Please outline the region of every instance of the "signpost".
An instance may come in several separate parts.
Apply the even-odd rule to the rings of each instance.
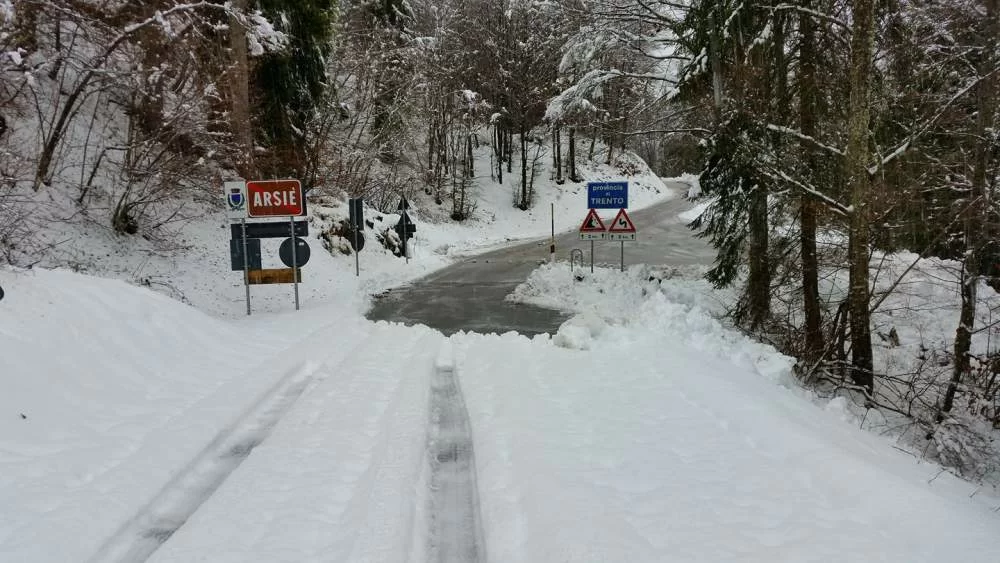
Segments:
[[[279,257],[284,265],[288,267],[301,267],[307,264],[311,255],[311,249],[305,240],[297,237],[295,239],[289,238],[285,239],[281,244],[279,248]],[[295,242],[293,246],[293,239]]]
[[[620,269],[624,272],[624,241],[636,241],[636,227],[627,213],[628,201],[628,182],[588,182],[588,203],[589,211],[579,230],[580,240],[591,241],[591,272],[594,272],[594,241],[599,240],[619,241],[621,245],[621,262]],[[618,209],[618,213],[607,228],[598,214],[596,209]]]
[[[291,216],[301,216],[305,214],[304,199],[301,184],[298,180],[289,179],[281,180],[263,180],[246,182],[248,216],[252,218]]]
[[[246,234],[248,239],[279,238],[289,237],[289,228],[288,223],[271,221],[267,222],[246,223]],[[304,237],[308,235],[308,221],[294,221],[294,236],[299,237]],[[241,224],[231,224],[231,236],[234,240],[243,238]]]
[[[623,207],[618,213],[608,229],[608,236],[609,240],[616,240],[620,241],[621,247],[621,264],[620,271],[624,271],[624,241],[628,240],[633,242],[636,238],[636,229],[634,224]]]
[[[269,269],[251,270],[248,272],[249,276],[249,283],[254,285],[267,284],[277,284],[292,283],[296,280],[301,280],[301,270],[297,268],[280,268],[276,269]]]
[[[352,234],[351,246],[355,253],[356,261],[356,276],[360,276],[359,253],[364,245],[364,240],[363,231],[364,227],[363,210],[363,198],[350,198],[348,202],[349,204],[349,222]]]
[[[620,209],[628,207],[628,181],[618,182],[588,182],[587,186],[588,190],[588,208],[593,209]]]
[[[243,270],[247,315],[251,314],[250,284],[294,283],[295,306],[297,311],[300,307],[298,285],[301,281],[301,268],[309,259],[310,252],[307,242],[301,238],[308,234],[308,221],[296,221],[294,218],[306,215],[306,203],[301,183],[293,178],[280,180],[230,181],[223,184],[228,219],[239,222],[230,224],[231,235],[230,248],[232,270]],[[288,269],[262,269],[261,238],[288,237],[279,250],[279,256]],[[286,217],[288,222],[247,222],[248,218],[252,219]]]
[[[240,181],[229,181],[224,183],[224,190],[226,195],[227,211],[227,216],[231,219],[239,220],[247,218],[246,193],[246,186],[244,182]]]
[[[595,209],[591,208],[588,213],[579,230],[580,239],[590,241],[591,259],[591,274],[594,270],[594,240],[605,240],[606,236],[606,229],[605,225],[597,213]]]
[[[235,238],[230,240],[231,271],[241,271],[247,269],[261,269],[262,265],[261,244],[259,239],[249,238],[247,239]],[[244,258],[244,248],[250,254]]]
[[[416,226],[409,217],[407,211],[410,207],[409,203],[403,195],[397,207],[397,211],[401,212],[401,217],[395,228],[402,242],[403,248],[403,252],[407,265],[409,261],[408,244],[408,239],[413,236],[416,230]]]

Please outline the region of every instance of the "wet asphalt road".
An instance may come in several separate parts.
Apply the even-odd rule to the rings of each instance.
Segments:
[[[549,260],[549,237],[474,256],[380,296],[366,316],[370,319],[395,321],[407,324],[423,324],[449,335],[459,331],[486,333],[515,331],[529,336],[541,333],[554,333],[570,315],[545,308],[508,302],[503,300],[541,264]],[[679,196],[671,200],[630,214],[638,230],[638,241],[625,243],[625,266],[641,263],[657,266],[680,267],[712,263],[714,253],[707,243],[694,237],[678,214],[694,206],[681,196],[688,187],[683,184],[671,184]],[[584,252],[586,268],[590,265],[590,242],[580,241],[577,231],[571,231],[556,236],[556,259],[567,262],[571,250],[577,248]],[[596,265],[619,265],[621,243],[599,241],[594,244]],[[607,224],[613,217],[616,210],[604,210],[600,213]],[[586,214],[586,209],[580,209],[580,222]]]

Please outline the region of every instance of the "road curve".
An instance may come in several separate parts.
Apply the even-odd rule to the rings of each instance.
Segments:
[[[471,257],[378,297],[367,314],[368,319],[401,322],[405,324],[424,324],[448,335],[461,331],[485,333],[515,331],[527,335],[553,333],[567,317],[564,313],[534,306],[508,302],[503,299],[536,268],[549,259],[549,239],[546,237]],[[694,206],[691,202],[678,195],[673,199],[630,214],[638,230],[638,241],[625,243],[625,266],[638,263],[669,266],[687,266],[711,263],[714,253],[707,243],[694,237],[678,214]],[[580,241],[576,230],[556,236],[557,260],[568,260],[570,251],[577,248],[583,250],[589,268],[590,242]],[[616,242],[596,242],[594,264],[619,265],[621,245]],[[686,184],[669,184],[679,194],[686,192]],[[607,209],[603,218],[610,220],[615,212]],[[587,211],[581,208],[581,222]]]

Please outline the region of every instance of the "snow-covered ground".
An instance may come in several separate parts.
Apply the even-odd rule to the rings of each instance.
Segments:
[[[488,561],[830,561],[993,561],[1000,544],[1000,501],[972,486],[892,448],[888,441],[857,429],[837,401],[822,405],[790,382],[790,359],[724,328],[699,306],[692,282],[666,280],[638,265],[625,274],[603,269],[576,282],[564,264],[541,267],[516,295],[580,312],[554,337],[460,334],[447,339],[432,330],[365,321],[342,305],[332,303],[309,311],[260,316],[243,323],[217,320],[141,288],[66,272],[0,273],[12,299],[3,303],[4,412],[9,421],[0,439],[0,561],[135,561],[152,552],[152,561],[421,561],[434,544],[429,452],[430,390],[442,363],[455,371],[464,393],[473,437],[485,553]]]
[[[576,279],[565,264],[542,266],[512,297],[578,312],[555,336],[457,334],[449,339],[430,329],[369,322],[361,317],[372,293],[448,263],[464,253],[512,238],[544,236],[550,227],[549,202],[555,202],[557,229],[577,225],[586,209],[579,185],[560,192],[544,178],[531,216],[510,208],[509,193],[489,192],[488,177],[478,184],[484,202],[479,221],[461,227],[423,222],[409,265],[368,240],[357,279],[352,256],[323,253],[313,232],[314,257],[304,271],[302,311],[294,312],[289,286],[253,287],[254,316],[244,317],[241,275],[229,271],[223,218],[196,220],[185,231],[184,252],[141,251],[108,235],[82,234],[72,253],[92,273],[148,284],[149,288],[67,271],[0,269],[0,389],[0,561],[423,561],[443,553],[441,505],[478,508],[481,538],[472,544],[480,561],[993,561],[1000,548],[1000,499],[893,448],[890,440],[859,430],[843,400],[821,400],[794,385],[790,359],[721,326],[708,311],[717,307],[705,284],[636,266],[625,273],[602,269]],[[471,468],[475,492],[453,502],[436,498],[449,444],[469,444],[476,456],[459,466]],[[648,174],[633,192],[633,208],[673,195]],[[314,208],[314,230],[347,214],[336,205]],[[441,390],[462,389],[464,409],[441,410]],[[595,167],[585,172],[592,178],[613,178],[614,169]],[[396,217],[368,212],[378,225],[391,225]],[[445,420],[468,411],[465,424]],[[150,289],[164,290],[192,307]]]

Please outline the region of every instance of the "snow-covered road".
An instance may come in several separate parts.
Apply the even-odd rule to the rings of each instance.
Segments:
[[[137,561],[170,562],[365,562],[490,561],[769,562],[782,561],[993,562],[1000,551],[1000,498],[895,448],[889,440],[858,429],[837,400],[820,403],[793,383],[790,359],[719,324],[694,299],[690,280],[672,280],[643,268],[574,277],[564,263],[538,269],[515,296],[578,313],[554,337],[459,333],[449,337],[428,328],[367,321],[338,304],[235,322],[220,321],[137,287],[65,272],[0,273],[0,281],[9,291],[0,320],[0,356],[4,361],[0,435],[0,561]]]

